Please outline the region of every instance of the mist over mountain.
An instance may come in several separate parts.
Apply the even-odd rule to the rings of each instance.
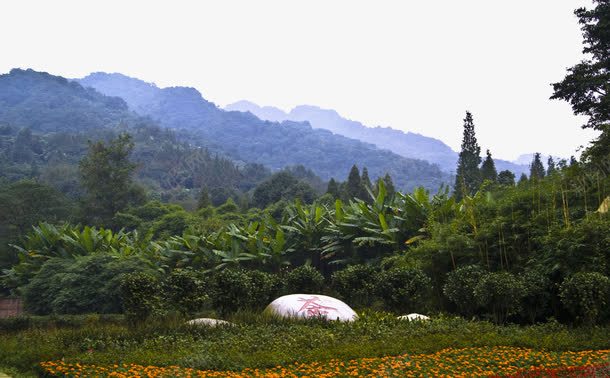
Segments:
[[[276,170],[293,165],[301,164],[310,169],[324,179],[336,178],[344,180],[353,164],[367,168],[373,179],[389,173],[400,188],[408,190],[420,185],[435,190],[443,183],[451,182],[450,175],[441,171],[439,167],[421,159],[407,158],[387,150],[381,149],[369,143],[339,135],[323,129],[313,129],[309,122],[288,121],[276,122],[262,120],[251,113],[222,110],[202,97],[196,89],[183,87],[159,88],[154,85],[119,74],[94,73],[78,81],[83,85],[92,87],[109,96],[121,96],[131,109],[156,121],[165,127],[188,132],[190,143],[207,147],[213,151],[220,151],[237,160],[259,163]],[[268,113],[281,114],[271,108]]]
[[[323,109],[316,106],[306,105],[300,105],[294,108],[288,113],[278,108],[270,106],[260,106],[249,101],[242,100],[225,106],[225,110],[249,112],[262,119],[279,122],[287,120],[296,121],[307,121],[315,128],[324,129],[340,135],[374,144],[380,148],[387,149],[404,157],[422,159],[438,165],[443,170],[447,172],[455,172],[458,156],[458,152],[453,151],[450,147],[440,140],[422,135],[417,133],[405,132],[387,127],[368,127],[357,121],[350,120],[343,117],[334,110],[330,109]],[[528,172],[528,165],[531,159],[526,164],[516,163],[494,158],[498,171],[508,169],[518,175]]]

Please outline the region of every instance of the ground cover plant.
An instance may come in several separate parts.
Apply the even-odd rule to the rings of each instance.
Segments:
[[[229,318],[236,326],[215,328],[186,326],[181,318],[148,321],[138,326],[131,326],[126,322],[118,322],[114,319],[75,318],[78,324],[72,327],[35,323],[20,330],[7,330],[0,332],[0,365],[16,369],[22,374],[40,374],[41,363],[62,361],[72,367],[76,364],[108,368],[125,364],[163,368],[176,365],[183,369],[225,371],[239,372],[245,369],[270,369],[281,366],[286,368],[295,364],[330,364],[332,359],[349,365],[349,360],[376,359],[369,363],[372,370],[381,359],[405,355],[430,355],[449,348],[525,348],[535,353],[550,353],[555,358],[565,352],[601,351],[610,349],[610,342],[607,337],[610,332],[608,327],[584,327],[574,329],[555,322],[531,326],[499,326],[489,322],[469,321],[459,318],[439,318],[426,322],[410,322],[397,320],[392,314],[365,311],[355,323],[329,323],[322,320],[295,321],[247,313],[238,313]]]

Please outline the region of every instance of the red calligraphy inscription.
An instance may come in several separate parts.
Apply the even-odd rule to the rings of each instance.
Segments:
[[[333,307],[325,306],[319,303],[320,297],[315,296],[308,299],[306,298],[299,298],[298,301],[304,302],[303,306],[296,312],[298,313],[305,310],[308,316],[318,316],[327,315],[330,310],[337,311],[337,309]]]

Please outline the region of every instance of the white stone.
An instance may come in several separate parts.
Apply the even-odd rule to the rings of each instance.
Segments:
[[[230,326],[234,325],[234,324],[224,320],[209,318],[197,318],[199,319],[195,319],[187,321],[187,324],[192,325],[197,325],[195,326],[203,325],[212,327],[221,326]]]
[[[413,313],[406,315],[398,316],[397,319],[402,320],[415,321],[427,320],[431,319],[427,316],[420,314],[414,313]]]
[[[310,318],[321,317],[328,320],[351,321],[356,320],[358,316],[353,309],[343,302],[335,298],[323,295],[315,294],[291,294],[276,299],[266,307],[265,312],[279,315],[285,317],[297,317]]]

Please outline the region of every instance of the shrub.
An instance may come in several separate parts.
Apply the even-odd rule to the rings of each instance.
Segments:
[[[429,293],[431,292],[431,279],[421,270],[396,267],[381,273],[376,291],[386,306],[389,310],[403,313],[408,312],[421,312]]]
[[[447,279],[443,289],[443,293],[451,302],[455,303],[460,314],[470,317],[477,313],[478,305],[474,295],[474,290],[476,286],[485,272],[482,268],[476,265],[469,265],[458,268],[447,275]]]
[[[332,287],[339,295],[343,299],[353,306],[357,306],[362,307],[369,306],[374,302],[376,295],[375,291],[379,273],[372,265],[359,265],[350,266],[340,271],[335,272],[332,276]]]
[[[524,286],[524,296],[522,299],[522,316],[531,323],[533,323],[544,315],[549,306],[549,302],[551,298],[551,281],[548,276],[541,271],[529,269],[524,272],[519,276]]]
[[[163,282],[162,286],[164,305],[169,309],[175,310],[185,315],[193,313],[199,310],[209,298],[206,292],[205,282],[194,272],[190,270],[175,269]]]
[[[151,274],[137,272],[125,276],[121,282],[120,291],[126,317],[132,322],[140,322],[145,320],[154,315],[159,313],[161,301],[160,292],[161,287],[157,278]]]
[[[610,279],[602,274],[595,272],[579,272],[566,279],[560,286],[560,295],[561,301],[568,311],[574,315],[577,321],[587,324],[594,324],[599,318],[603,310],[608,303],[608,298],[610,290]]]
[[[324,288],[324,278],[318,270],[309,265],[303,265],[289,272],[285,277],[284,291],[289,294],[298,293],[320,293]]]
[[[75,260],[68,259],[53,258],[44,263],[39,272],[23,289],[24,304],[28,312],[41,315],[53,313],[58,314],[103,313],[120,313],[122,309],[121,298],[118,293],[121,280],[126,273],[148,270],[147,266],[141,258],[134,257],[119,259],[102,254],[87,255]]]
[[[214,274],[212,281],[213,290],[212,305],[222,316],[242,310],[255,310],[260,309],[267,305],[277,293],[278,281],[273,275],[258,271],[249,271],[238,269],[226,269]]]
[[[525,288],[522,282],[512,274],[507,272],[496,272],[483,275],[481,279],[474,289],[474,295],[479,305],[492,316],[493,320],[498,324],[504,324],[508,317],[518,312],[520,308],[520,303],[525,294]]]

